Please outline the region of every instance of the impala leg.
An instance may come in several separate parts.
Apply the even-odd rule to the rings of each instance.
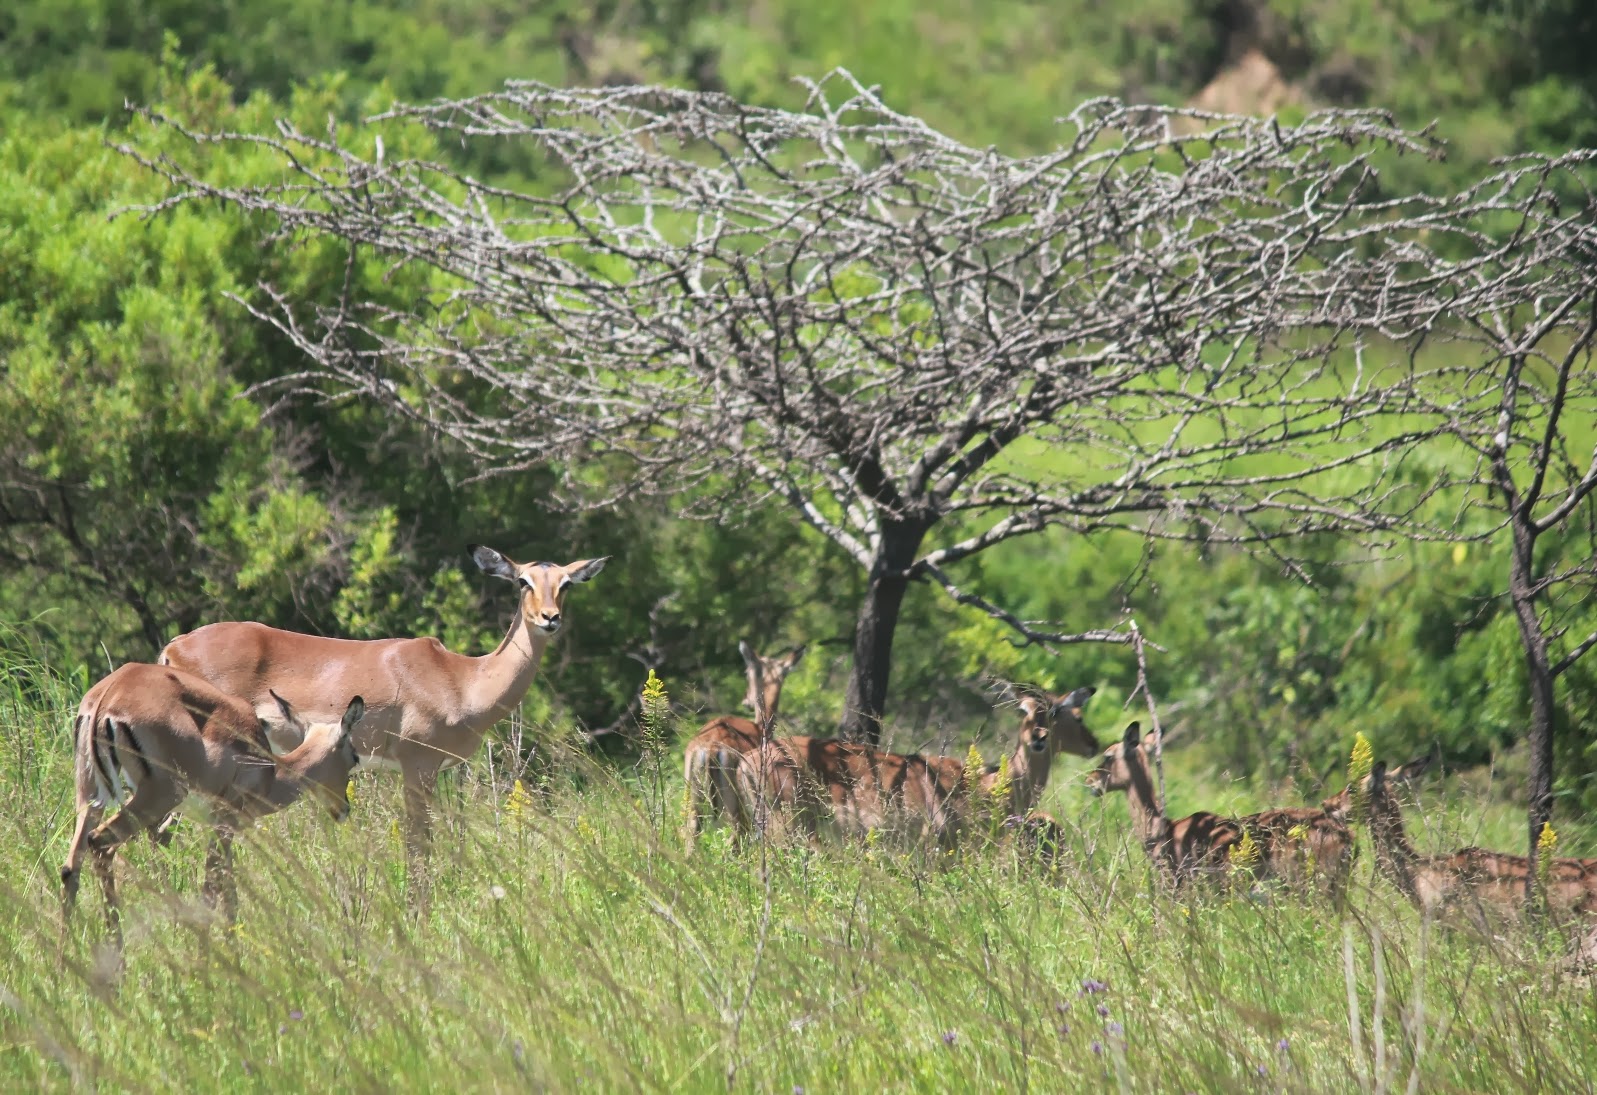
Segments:
[[[406,768],[404,772],[405,838],[412,911],[420,914],[425,912],[429,895],[429,867],[432,813],[439,770],[436,765],[424,768]]]
[[[71,918],[75,905],[81,877],[82,861],[87,850],[90,831],[98,824],[103,811],[91,801],[80,806],[67,860],[60,869],[62,887],[61,928],[62,944],[65,946]]]
[[[113,867],[117,849],[143,832],[153,829],[159,821],[180,804],[185,794],[183,788],[152,780],[138,787],[134,794],[116,814],[90,832],[86,839],[94,867],[106,900],[108,926],[115,948],[120,952],[123,944],[118,897]]]
[[[698,838],[705,826],[707,809],[713,809],[713,803],[709,802],[710,790],[705,769],[706,758],[697,751],[691,749],[684,760],[684,788],[685,800],[683,825],[681,835],[685,850],[691,854]]]
[[[205,880],[201,894],[208,906],[219,911],[229,924],[236,920],[238,907],[236,882],[233,871],[233,843],[237,829],[236,819],[225,816],[217,818],[208,849],[205,865]]]

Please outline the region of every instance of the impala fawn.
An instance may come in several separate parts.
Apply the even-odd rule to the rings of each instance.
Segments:
[[[1121,741],[1107,749],[1098,768],[1088,773],[1087,787],[1095,796],[1114,791],[1126,791],[1133,830],[1157,868],[1179,888],[1197,879],[1227,876],[1246,865],[1258,879],[1278,878],[1292,883],[1318,879],[1333,902],[1341,901],[1352,862],[1353,839],[1345,823],[1327,811],[1302,808],[1274,809],[1234,819],[1202,810],[1172,822],[1161,812],[1155,795],[1149,760],[1154,735],[1142,736],[1139,723],[1129,725]],[[1255,849],[1250,863],[1244,853],[1246,839]]]
[[[990,797],[998,786],[1001,772],[996,768],[969,779],[963,762],[953,757],[892,754],[860,744],[827,739],[798,737],[769,740],[739,766],[739,788],[760,831],[779,836],[794,829],[814,841],[824,827],[849,836],[884,830],[915,840],[951,846],[969,820],[968,790],[973,783],[980,794]],[[1005,816],[1026,816],[1046,785],[1054,759],[1061,751],[1089,757],[1097,752],[1097,742],[1081,721],[1084,707],[1095,690],[1082,687],[1065,695],[1025,694],[1017,700],[1022,716],[1018,745],[1008,759]]]

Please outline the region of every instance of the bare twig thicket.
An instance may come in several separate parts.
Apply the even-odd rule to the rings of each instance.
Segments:
[[[909,581],[929,581],[1035,642],[1130,641],[1128,629],[1026,619],[967,585],[958,565],[992,546],[1050,528],[1253,545],[1291,566],[1289,539],[1311,533],[1457,535],[1452,518],[1435,519],[1437,495],[1480,470],[1443,463],[1416,475],[1407,459],[1426,440],[1467,432],[1480,392],[1501,387],[1503,343],[1466,337],[1487,321],[1593,292],[1591,205],[1553,203],[1584,157],[1519,159],[1459,194],[1392,197],[1379,183],[1381,156],[1439,154],[1439,141],[1375,111],[1319,111],[1297,124],[1092,100],[1062,120],[1057,150],[1025,158],[968,146],[890,108],[845,71],[812,83],[801,111],[755,108],[721,95],[648,87],[565,89],[518,81],[491,95],[394,109],[367,122],[380,131],[424,125],[445,145],[515,143],[539,175],[536,191],[493,186],[442,163],[385,157],[370,133],[204,133],[150,113],[197,144],[250,144],[281,157],[281,182],[240,188],[207,181],[200,156],[127,150],[170,178],[174,194],[147,214],[191,200],[223,200],[276,221],[279,241],[336,238],[356,257],[436,270],[431,295],[393,309],[347,294],[333,306],[313,307],[264,285],[248,306],[304,350],[306,369],[273,382],[278,393],[363,394],[461,444],[493,471],[561,460],[572,495],[592,504],[669,491],[702,516],[785,504],[871,576],[859,617],[843,733],[874,740],[884,707],[894,626]],[[574,456],[623,460],[629,474],[594,478]]]

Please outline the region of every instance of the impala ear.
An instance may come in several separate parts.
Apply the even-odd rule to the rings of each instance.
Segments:
[[[758,662],[758,658],[753,648],[747,640],[740,640],[738,644],[738,650],[747,667],[751,669],[755,668]]]
[[[1378,793],[1383,790],[1387,772],[1387,763],[1383,760],[1375,762],[1369,776],[1371,794]]]
[[[796,666],[802,659],[807,649],[807,643],[803,644],[799,644],[792,648],[786,656],[787,667],[790,669]]]
[[[1123,745],[1126,750],[1133,750],[1141,744],[1140,721],[1134,721],[1125,728],[1123,736]]]
[[[343,734],[347,735],[351,734],[356,725],[361,721],[365,713],[365,705],[362,697],[357,695],[350,702],[341,720],[341,726]]]
[[[1095,693],[1095,688],[1089,686],[1076,689],[1068,694],[1061,702],[1061,706],[1071,712],[1073,716],[1079,719],[1083,716],[1085,707],[1090,699]]]
[[[509,581],[515,581],[518,576],[515,564],[499,552],[489,547],[474,544],[467,547],[478,568],[489,575]]]
[[[1413,759],[1406,763],[1390,770],[1386,777],[1394,782],[1408,782],[1416,780],[1425,774],[1439,759],[1439,749],[1434,749],[1423,757]]]
[[[606,556],[586,560],[582,560],[567,564],[565,568],[568,578],[574,582],[586,582],[601,572],[610,557]]]

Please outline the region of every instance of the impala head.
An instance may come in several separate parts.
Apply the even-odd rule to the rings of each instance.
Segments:
[[[1016,694],[1016,702],[1022,713],[1020,740],[1022,748],[1035,755],[1066,753],[1086,757],[1096,756],[1100,745],[1083,723],[1084,708],[1095,691],[1093,687],[1083,687],[1065,694],[1056,695],[1038,692]]]
[[[344,821],[352,810],[347,793],[351,775],[360,762],[352,738],[353,730],[365,713],[364,700],[358,695],[350,701],[340,721],[335,724],[304,724],[291,704],[274,691],[268,690],[287,723],[302,736],[302,744],[280,760],[295,771],[303,788],[322,800],[335,820]]]
[[[740,641],[738,648],[745,662],[748,686],[743,705],[757,713],[763,711],[774,715],[779,694],[785,678],[799,663],[806,651],[806,644],[801,644],[776,655],[767,657],[757,654],[747,641]]]
[[[1112,791],[1127,791],[1140,773],[1145,774],[1147,769],[1147,751],[1152,745],[1152,734],[1142,735],[1139,722],[1132,722],[1125,730],[1121,741],[1111,746],[1104,752],[1098,767],[1086,774],[1086,787],[1096,797]]]
[[[1372,802],[1377,791],[1389,798],[1391,785],[1413,781],[1421,777],[1438,759],[1438,751],[1433,749],[1431,753],[1388,770],[1384,762],[1379,762],[1363,782],[1366,789],[1372,794]],[[1345,822],[1352,814],[1352,785],[1337,794],[1322,801],[1321,808],[1327,815]],[[1380,779],[1375,778],[1377,768],[1381,773]]]
[[[588,581],[602,570],[609,557],[581,560],[562,566],[545,562],[519,564],[491,548],[479,545],[468,545],[475,564],[487,574],[515,583],[521,595],[521,609],[528,628],[551,637],[561,628],[563,603],[566,593],[573,584]]]

